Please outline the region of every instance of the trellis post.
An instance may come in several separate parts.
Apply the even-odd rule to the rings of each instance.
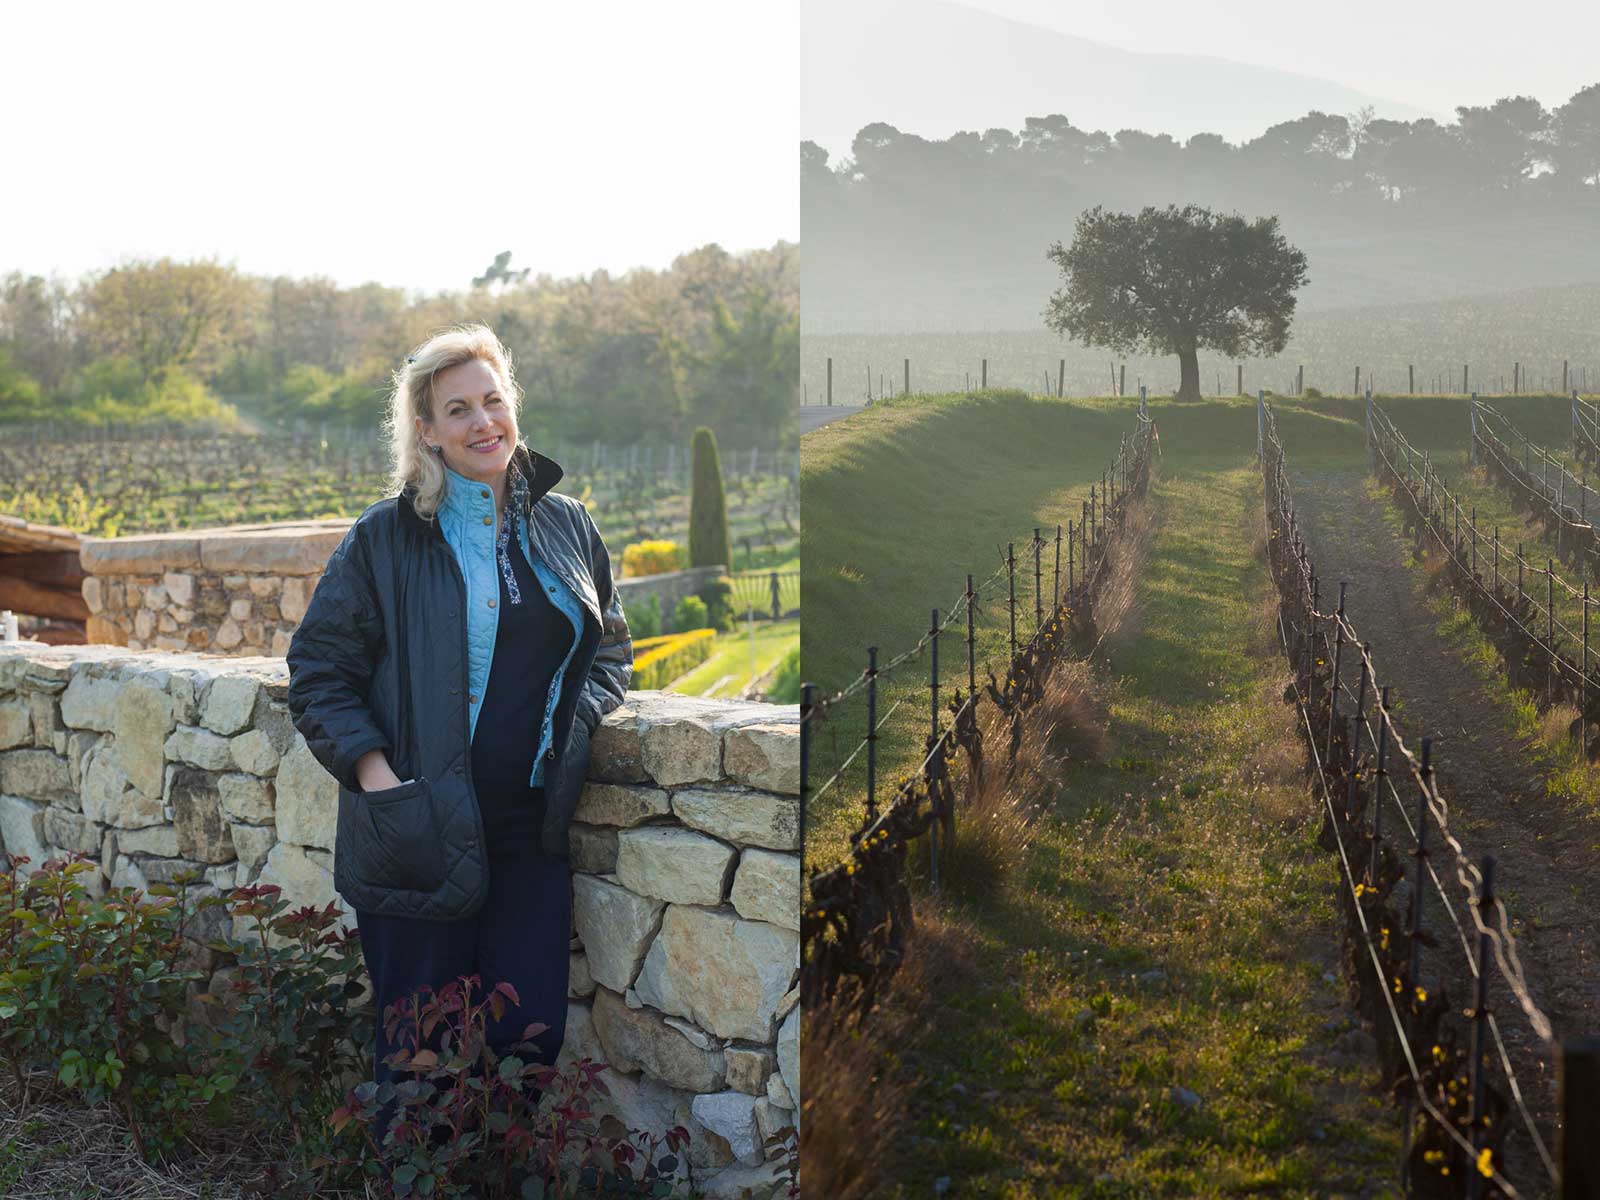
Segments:
[[[1485,1071],[1487,1020],[1487,995],[1490,960],[1490,933],[1494,893],[1495,858],[1491,855],[1483,857],[1476,905],[1479,919],[1476,990],[1472,1020],[1469,1127],[1474,1160],[1482,1148],[1486,1124],[1485,1101]],[[1478,1200],[1483,1194],[1483,1172],[1476,1170],[1468,1170],[1470,1200]]]
[[[1016,611],[1015,578],[1014,543],[1008,542],[1008,554],[1007,558],[1009,597],[1008,603],[1009,615],[1009,638],[1010,658],[1014,661],[1016,654]]]
[[[1381,864],[1382,814],[1382,789],[1387,776],[1386,767],[1387,727],[1389,704],[1390,685],[1383,685],[1379,700],[1379,722],[1374,783],[1372,798],[1373,813],[1371,851],[1368,875],[1369,886],[1377,888]]]
[[[1056,530],[1054,545],[1053,592],[1053,607],[1059,607],[1060,603],[1060,562],[1062,538],[1062,526],[1058,524]]]
[[[877,728],[876,712],[877,704],[877,646],[868,647],[868,666],[866,674],[867,707],[868,715],[866,736],[868,756],[867,805],[868,821],[876,819],[875,784]]]
[[[973,577],[970,573],[966,576],[967,581],[965,594],[967,634],[966,640],[969,682],[969,698],[975,701],[976,693],[975,631],[974,613],[976,600],[973,584]]]
[[[939,660],[938,656],[939,612],[935,607],[931,612],[929,636],[930,642],[930,719],[929,754],[940,753],[938,743],[940,735],[939,722]],[[935,811],[929,827],[930,841],[930,880],[933,890],[937,891],[939,887],[939,829],[945,814]]]
[[[1042,586],[1041,555],[1042,541],[1039,527],[1035,527],[1033,538],[1033,548],[1035,563],[1035,599],[1036,633],[1042,626]]]
[[[800,723],[800,763],[799,767],[800,783],[799,847],[801,860],[801,875],[803,880],[805,873],[806,833],[807,812],[809,799],[809,766],[815,684],[803,683],[801,688]]]
[[[1330,712],[1324,762],[1331,761],[1333,742],[1338,710],[1338,693],[1342,660],[1345,602],[1347,582],[1341,580],[1339,599],[1335,622],[1336,632],[1333,672],[1330,687]]]

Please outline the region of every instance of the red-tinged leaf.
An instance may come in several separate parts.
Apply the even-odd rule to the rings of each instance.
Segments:
[[[550,1028],[547,1024],[535,1022],[528,1025],[525,1029],[522,1036],[524,1040],[531,1040],[545,1032]]]
[[[514,986],[508,982],[502,981],[495,986],[495,992],[506,997],[513,1005],[520,1006],[520,997]]]
[[[411,1067],[418,1070],[438,1068],[439,1062],[437,1053],[430,1049],[424,1049],[417,1052],[411,1059]]]
[[[500,994],[496,993],[490,997],[489,1005],[493,1018],[497,1022],[503,1020],[506,1009],[506,1001]]]

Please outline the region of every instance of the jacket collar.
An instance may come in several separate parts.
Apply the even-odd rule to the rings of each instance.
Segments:
[[[513,451],[510,469],[518,470],[527,482],[527,506],[523,515],[531,520],[533,507],[560,481],[564,474],[562,467],[552,459],[528,449],[524,443],[518,443]],[[445,471],[447,486],[437,514],[439,518],[464,517],[472,499],[483,487],[446,467]],[[423,519],[416,513],[413,502],[416,488],[408,484],[398,496],[400,510],[411,519],[420,523]]]

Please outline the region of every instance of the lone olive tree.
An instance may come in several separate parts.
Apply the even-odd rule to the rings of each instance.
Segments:
[[[1178,400],[1200,399],[1198,351],[1203,346],[1231,357],[1278,354],[1286,344],[1295,305],[1295,291],[1306,282],[1306,257],[1280,235],[1276,216],[1249,221],[1190,205],[1143,209],[1137,216],[1094,208],[1079,215],[1070,248],[1054,242],[1046,254],[1062,271],[1063,284],[1052,296],[1044,315],[1049,328],[1089,345],[1179,356],[1181,371]]]

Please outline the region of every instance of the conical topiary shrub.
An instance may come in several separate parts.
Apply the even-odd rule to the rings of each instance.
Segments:
[[[693,470],[689,530],[689,557],[691,566],[731,565],[731,558],[726,501],[716,436],[710,428],[700,427],[694,432],[691,445]]]

